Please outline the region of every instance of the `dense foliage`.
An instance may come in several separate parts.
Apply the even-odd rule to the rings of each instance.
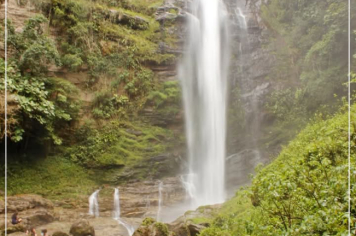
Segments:
[[[8,86],[10,114],[9,112],[8,135],[13,142],[18,142],[24,139],[37,138],[39,142],[45,142],[45,140],[50,140],[57,144],[62,144],[61,132],[68,130],[70,121],[78,115],[79,107],[79,103],[74,99],[73,94],[77,91],[76,87],[66,80],[54,77],[50,77],[46,75],[49,66],[57,64],[60,65],[60,61],[58,52],[53,41],[45,35],[41,24],[45,23],[47,19],[42,16],[36,16],[28,21],[22,33],[16,33],[14,28],[10,23],[9,28],[9,50],[14,52],[8,63]],[[4,60],[0,59],[1,69],[0,73],[4,77]],[[0,88],[4,89],[3,82]],[[57,128],[61,126],[61,131]]]
[[[74,134],[84,122],[97,123],[101,126],[112,119],[122,119],[127,120],[129,116],[135,115],[147,106],[154,106],[160,98],[151,94],[160,93],[164,85],[160,85],[151,69],[144,65],[165,63],[174,60],[175,55],[162,52],[159,47],[160,43],[172,44],[175,40],[173,35],[162,37],[160,26],[154,15],[156,8],[162,4],[160,0],[140,1],[104,1],[42,0],[25,0],[19,2],[21,8],[29,2],[34,5],[40,14],[27,20],[22,30],[16,29],[10,22],[9,27],[9,65],[8,69],[9,83],[9,106],[8,135],[13,143],[20,143],[13,148],[20,148],[24,153],[30,145],[34,145],[28,141],[35,139],[37,144],[48,146],[52,143],[59,145],[65,140],[67,145],[76,141]],[[4,107],[1,103],[1,113],[4,114]],[[4,68],[4,60],[1,60],[1,68]],[[177,90],[178,84],[174,84],[172,88]],[[180,98],[171,101],[178,104]],[[58,74],[65,75],[63,79],[59,78]],[[79,84],[72,76],[79,79]],[[93,132],[98,128],[93,125]],[[2,129],[1,138],[5,135]],[[4,69],[0,74],[4,77]],[[1,92],[5,88],[2,83]],[[87,93],[92,95],[87,99]]]
[[[291,1],[285,0],[265,1],[259,8],[254,0],[250,0],[251,7],[258,9],[263,22],[271,33],[266,48],[272,52],[276,61],[267,79],[274,84],[278,84],[279,89],[271,93],[265,105],[265,109],[275,122],[266,133],[269,137],[265,139],[280,142],[293,138],[298,131],[306,125],[311,117],[317,112],[321,112],[325,115],[335,113],[341,104],[341,97],[346,96],[347,87],[343,84],[347,83],[348,67],[348,7],[347,2],[340,0],[312,1],[306,0]],[[351,18],[351,25],[356,24],[356,17],[352,13]],[[351,40],[351,51],[356,47],[356,41]],[[356,6],[351,3],[351,12],[355,12]],[[352,70],[356,69],[356,64],[352,63]]]
[[[71,170],[78,170],[82,175],[84,184],[93,185],[116,181],[115,176],[139,163],[164,152],[171,147],[172,135],[168,129],[157,126],[151,122],[150,117],[142,116],[141,112],[146,109],[159,116],[166,117],[178,113],[180,106],[180,91],[178,82],[161,82],[151,68],[174,63],[175,55],[161,48],[174,46],[176,40],[173,34],[164,35],[163,31],[174,25],[165,25],[156,20],[157,7],[163,4],[162,0],[132,1],[100,0],[91,1],[77,0],[22,0],[15,3],[22,12],[30,11],[27,21],[16,20],[10,21],[13,15],[9,14],[8,35],[8,126],[9,175],[13,184],[9,186],[10,194],[27,192],[36,187],[36,182],[42,182],[42,187],[36,191],[46,193],[45,188],[52,189],[52,184],[57,172],[49,173],[45,170],[42,175],[33,175],[33,181],[23,182],[35,170],[58,164],[63,170],[67,166],[69,172],[59,176],[63,182],[64,191],[72,191],[69,174]],[[1,143],[4,139],[4,92],[3,79],[0,87]],[[140,179],[143,175],[154,174],[157,168],[153,166],[139,169],[135,177]],[[106,169],[109,177],[103,176],[92,181],[87,172],[92,173],[100,169]],[[0,76],[4,78],[4,59],[0,59]],[[0,27],[0,33],[4,35],[4,29]],[[46,175],[50,180],[43,182]],[[42,160],[45,155],[49,159]],[[21,165],[29,167],[21,169]],[[164,107],[169,107],[167,113]]]
[[[271,164],[264,168],[260,168],[253,180],[251,187],[237,193],[235,198],[229,201],[223,208],[220,215],[215,220],[212,226],[204,231],[201,235],[207,236],[272,235],[346,235],[347,231],[348,213],[348,116],[346,112],[328,120],[316,120],[298,135],[296,139],[291,142]],[[356,151],[356,106],[353,106],[351,131],[351,163],[355,163]],[[351,164],[351,197],[356,195],[356,185],[355,180],[356,166]],[[351,219],[356,217],[355,199],[353,197],[351,201],[352,211]]]

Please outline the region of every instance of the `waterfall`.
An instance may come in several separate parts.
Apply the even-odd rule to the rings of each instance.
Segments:
[[[98,194],[100,190],[101,189],[97,190],[93,193],[90,195],[89,200],[89,213],[90,215],[94,215],[96,217],[100,216],[99,215],[99,209],[98,198]]]
[[[194,201],[195,200],[196,192],[195,186],[190,182],[189,181],[190,178],[194,179],[194,176],[190,176],[189,174],[187,175],[181,175],[180,177],[182,185],[185,190],[186,194],[186,199]],[[196,203],[192,202],[192,205],[196,205]]]
[[[119,189],[117,188],[115,188],[114,195],[114,205],[113,218],[118,221],[118,223],[125,227],[129,235],[130,236],[132,236],[135,230],[133,226],[130,225],[122,219],[121,220],[120,202]]]
[[[119,193],[119,189],[117,188],[115,188],[114,195],[114,205],[113,218],[117,220],[118,219],[120,218],[120,213],[121,215],[120,208],[120,204]]]
[[[158,207],[156,220],[158,221],[162,220],[159,218],[161,218],[160,213],[161,215],[162,198],[163,182],[161,181],[159,181],[158,190],[159,195],[158,202]]]
[[[183,98],[185,110],[186,131],[189,161],[189,173],[187,182],[195,188],[194,200],[200,205],[214,204],[223,202],[225,199],[225,156],[226,122],[227,84],[227,73],[229,65],[229,32],[228,15],[225,7],[222,1],[216,0],[195,0],[192,4],[191,13],[187,13],[188,27],[188,38],[186,44],[186,52],[179,70],[183,91]]]
[[[117,220],[119,224],[120,224],[125,227],[127,231],[129,236],[132,236],[133,235],[135,231],[134,227],[125,222],[123,219],[119,218]]]
[[[237,7],[237,9],[235,9],[235,14],[239,23],[240,28],[243,29],[247,29],[247,24],[245,15],[243,14],[241,8]]]

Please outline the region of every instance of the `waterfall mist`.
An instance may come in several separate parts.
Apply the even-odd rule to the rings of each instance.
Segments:
[[[225,200],[225,149],[226,127],[227,74],[229,63],[229,23],[227,11],[222,1],[216,0],[195,0],[191,6],[190,12],[187,16],[188,24],[188,37],[186,45],[186,52],[179,70],[183,91],[186,125],[186,131],[189,160],[189,173],[185,181],[191,186],[192,201],[195,206],[220,203]]]

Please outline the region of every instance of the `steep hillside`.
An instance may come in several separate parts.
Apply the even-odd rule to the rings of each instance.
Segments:
[[[342,114],[338,114],[331,119],[325,120],[318,118],[298,135],[281,153],[276,160],[264,168],[260,168],[253,180],[251,186],[237,192],[235,197],[226,203],[224,205],[210,227],[204,230],[200,235],[209,236],[272,235],[343,235],[347,232],[348,188],[348,115],[342,110]],[[355,201],[356,187],[355,177],[356,165],[356,131],[356,107],[352,106],[351,121],[351,193],[352,219],[356,217]]]
[[[183,141],[180,110],[181,104],[179,84],[176,79],[175,64],[180,52],[179,45],[178,30],[180,23],[180,7],[158,0],[140,1],[128,1],[25,0],[21,1],[9,0],[8,71],[8,94],[9,180],[9,194],[25,192],[36,187],[36,182],[42,182],[44,188],[51,188],[51,184],[43,179],[56,179],[56,173],[52,172],[42,175],[32,175],[31,168],[24,171],[23,167],[36,166],[43,169],[56,162],[64,168],[71,166],[84,174],[77,177],[87,179],[89,185],[124,182],[175,174],[180,168],[171,169],[182,152]],[[73,182],[74,177],[69,172],[61,177],[61,181]],[[1,74],[4,77],[4,59],[0,58]],[[34,181],[22,182],[29,175],[36,177]],[[92,176],[100,170],[105,170],[106,175]],[[4,117],[4,107],[1,103],[1,117]],[[146,161],[152,164],[142,167],[141,163]],[[4,129],[1,129],[1,138],[3,142]],[[3,98],[4,84],[1,84]],[[0,124],[4,127],[4,119]]]

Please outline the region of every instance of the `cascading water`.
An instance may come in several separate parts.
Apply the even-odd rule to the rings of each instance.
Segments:
[[[237,18],[239,25],[240,28],[243,29],[247,29],[247,25],[246,18],[241,9],[242,8],[237,7],[235,10],[235,14]]]
[[[97,217],[99,216],[99,212],[98,195],[100,190],[101,189],[97,190],[93,193],[90,195],[89,200],[89,214],[94,216]]]
[[[115,188],[114,195],[114,205],[113,218],[118,221],[118,223],[125,227],[129,235],[130,236],[132,236],[135,230],[134,227],[125,222],[122,218],[121,220],[120,202],[119,189],[117,188]]]
[[[120,217],[121,212],[120,207],[119,190],[118,188],[115,188],[114,193],[114,205],[113,218],[115,219],[119,219]]]
[[[195,177],[191,177],[188,173],[188,175],[181,175],[180,177],[182,184],[183,188],[185,189],[186,195],[186,199],[194,201],[195,200],[196,190],[194,185],[190,182],[189,181],[190,178],[194,178]],[[193,202],[192,203],[193,206],[197,204]]]
[[[160,214],[161,214],[162,201],[162,197],[163,183],[164,182],[160,181],[158,187],[159,198],[158,199],[158,207],[156,220],[158,221],[162,220],[159,218],[161,218]]]
[[[265,84],[261,86],[256,87],[255,82],[248,79],[245,79],[249,77],[244,75],[244,71],[241,68],[242,82],[240,86],[242,91],[251,91],[245,94],[242,94],[241,98],[245,104],[245,109],[246,119],[250,125],[249,125],[248,129],[250,138],[249,142],[254,153],[258,160],[262,159],[258,147],[257,140],[259,137],[260,124],[259,97],[265,88]],[[241,8],[237,7],[235,10],[236,19],[239,26],[238,33],[240,37],[240,53],[241,61],[237,63],[239,63],[241,67],[243,67],[241,62],[247,59],[243,57],[244,53],[241,47],[244,47],[244,51],[248,52],[250,50],[249,41],[247,36],[248,30],[246,18]]]
[[[187,14],[188,22],[188,38],[186,47],[186,53],[179,71],[182,84],[185,110],[187,142],[188,146],[189,164],[189,173],[187,182],[194,186],[195,192],[194,196],[196,204],[203,205],[220,203],[225,200],[225,149],[226,127],[227,74],[229,63],[229,32],[228,15],[225,7],[222,1],[216,0],[195,0],[192,4],[191,14]]]

